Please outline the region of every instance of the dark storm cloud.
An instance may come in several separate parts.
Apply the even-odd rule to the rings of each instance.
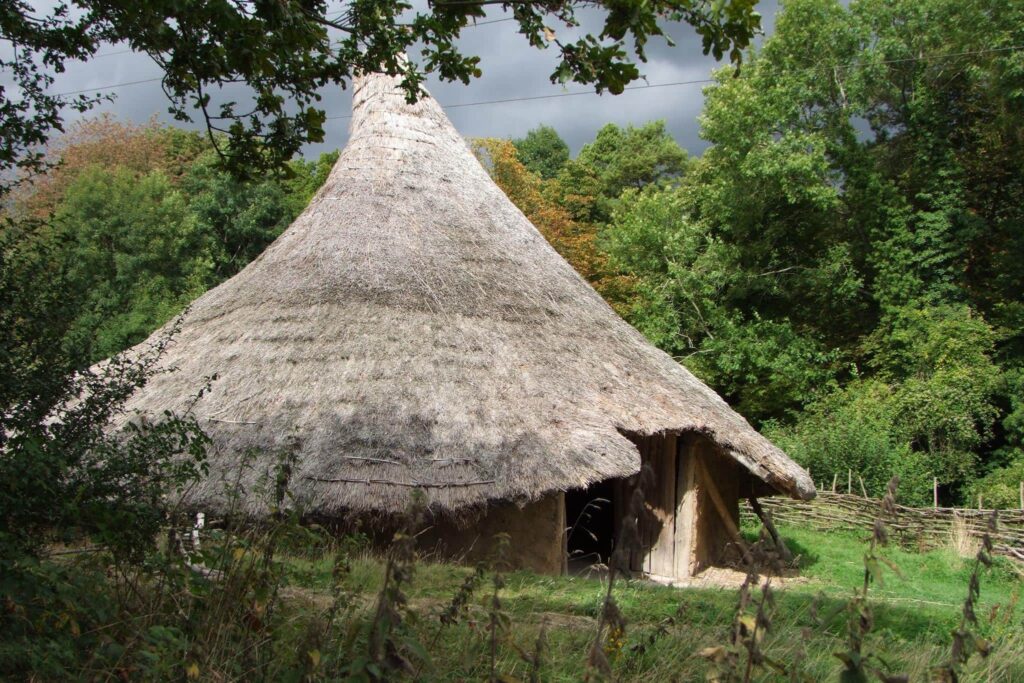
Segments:
[[[702,106],[702,83],[672,87],[631,90],[617,96],[587,95],[448,109],[449,117],[464,136],[516,137],[541,124],[554,126],[575,151],[607,123],[636,125],[662,118],[681,145],[698,154],[705,146],[699,137],[698,115]],[[552,85],[548,79],[555,66],[556,52],[532,49],[509,21],[481,25],[465,30],[459,44],[466,53],[480,55],[483,76],[467,86],[428,80],[428,88],[443,105],[549,95],[586,90],[582,85]],[[671,48],[658,38],[648,44],[648,62],[640,67],[650,85],[706,79],[718,65],[712,57],[702,55],[699,36],[688,26],[676,23],[665,28],[677,45]],[[158,78],[161,70],[145,55],[125,52],[125,45],[102,48],[101,56],[84,63],[70,64],[66,73],[59,75],[52,89],[61,92]],[[108,111],[123,119],[141,122],[155,116],[161,121],[172,122],[159,82],[145,82],[116,89],[116,100],[93,111]],[[342,146],[348,135],[348,118],[328,119],[325,142],[303,150],[307,157]],[[331,118],[350,114],[351,94],[336,87],[323,90],[323,106]],[[776,0],[759,4],[766,32],[770,32],[777,7]],[[598,30],[599,13],[584,12],[582,31]],[[245,91],[238,87],[222,94],[223,98],[244,100]],[[556,26],[560,39],[573,39],[575,32]],[[492,11],[489,21],[506,16]],[[69,122],[77,115],[68,112]]]

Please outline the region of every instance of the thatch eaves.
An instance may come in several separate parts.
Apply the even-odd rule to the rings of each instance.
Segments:
[[[254,452],[263,464],[286,448],[297,456],[291,487],[307,509],[326,516],[344,511],[396,511],[404,508],[414,487],[423,489],[430,504],[449,510],[500,499],[527,499],[639,471],[639,451],[624,434],[701,432],[770,487],[801,499],[815,494],[809,476],[693,375],[624,322],[547,242],[488,176],[432,97],[408,105],[394,78],[374,74],[356,81],[351,139],[325,183],[302,215],[260,256],[237,275],[195,300],[163,362],[176,371],[159,374],[130,401],[129,408],[149,415],[184,409],[209,375],[220,376],[193,409],[214,442],[210,476],[189,496],[194,503],[217,506],[225,481],[256,476],[240,471],[241,461]]]

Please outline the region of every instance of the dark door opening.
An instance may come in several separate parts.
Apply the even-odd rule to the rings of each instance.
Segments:
[[[607,564],[614,546],[615,514],[614,496],[616,488],[612,479],[594,484],[585,489],[573,489],[565,493],[567,536],[567,549],[570,574],[582,570],[597,564]]]

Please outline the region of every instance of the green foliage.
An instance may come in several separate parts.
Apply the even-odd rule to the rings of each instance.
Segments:
[[[242,182],[219,168],[214,154],[207,154],[192,165],[182,180],[181,188],[188,198],[187,212],[194,217],[197,231],[205,241],[200,253],[211,262],[212,271],[203,284],[207,287],[235,274],[263,251],[294,219],[305,207],[314,192],[323,182],[337,155],[326,155],[315,163],[301,162],[292,164],[292,177],[287,180],[267,179],[251,182]]]
[[[992,437],[993,424],[999,414],[993,400],[1000,381],[1000,369],[993,362],[995,335],[987,323],[964,306],[902,311],[886,338],[885,347],[872,357],[882,368],[881,375],[900,373],[903,379],[895,398],[900,421],[916,448],[928,454],[936,475],[944,482],[969,480],[975,471],[976,451]]]
[[[76,291],[68,286],[66,264],[53,269],[44,244],[4,243],[0,265],[0,355],[5,381],[0,383],[0,594],[5,608],[0,614],[0,669],[14,678],[30,678],[34,674],[51,679],[64,679],[93,658],[112,663],[119,659],[121,648],[102,632],[106,625],[126,619],[112,598],[117,585],[109,578],[144,563],[157,546],[157,536],[168,520],[170,501],[205,472],[206,438],[190,415],[170,416],[157,424],[133,423],[115,431],[112,421],[121,416],[125,400],[151,377],[173,328],[153,346],[132,358],[116,357],[92,371],[75,372],[80,359],[65,352],[64,333],[75,324],[76,307],[60,305]],[[61,561],[62,546],[70,548],[71,565]],[[153,637],[166,645],[169,641],[154,631]],[[103,560],[92,561],[92,552],[102,553]],[[86,560],[73,561],[80,551]]]
[[[517,158],[528,170],[545,180],[553,179],[569,160],[570,151],[568,146],[553,127],[542,125],[529,131],[525,137],[513,140]]]
[[[1024,481],[1024,452],[1016,450],[1012,461],[1005,466],[997,468],[972,483],[969,492],[970,498],[976,500],[980,496],[986,508],[1007,508],[1011,509],[1020,507],[1020,482]]]
[[[87,341],[92,360],[108,356],[144,339],[156,326],[166,321],[205,289],[210,265],[201,248],[202,238],[195,221],[188,213],[186,199],[161,172],[155,171],[138,178],[128,170],[116,168],[109,170],[94,167],[83,172],[69,187],[52,220],[54,257],[66,264],[68,283],[75,291],[88,293],[69,335]]]
[[[1006,463],[1021,444],[1017,369],[1021,365],[1024,276],[1019,239],[1024,221],[1024,154],[1021,111],[1021,8],[993,2],[965,5],[947,0],[885,2],[861,0],[846,7],[833,0],[793,0],[779,13],[775,33],[750,58],[739,76],[728,70],[706,94],[701,133],[712,144],[673,187],[626,192],[612,180],[621,169],[603,161],[631,151],[616,128],[585,149],[589,163],[576,171],[564,202],[604,223],[600,243],[612,264],[635,283],[627,318],[660,347],[680,359],[756,423],[771,421],[794,449],[826,448],[821,475],[871,466],[884,472],[897,451],[905,451],[903,477],[939,476],[952,503],[973,478]],[[883,427],[889,431],[842,466],[841,435],[821,416],[854,411],[870,379],[887,388],[883,419],[853,420],[848,429],[863,433]],[[573,161],[558,176],[568,182]]]
[[[583,146],[577,158],[565,166],[577,168],[573,171],[563,171],[562,184],[572,186],[572,175],[591,175],[596,183],[597,199],[592,209],[591,220],[605,221],[609,218],[614,201],[627,189],[640,189],[653,184],[665,184],[679,180],[686,172],[688,165],[688,156],[666,130],[664,121],[654,121],[639,127],[628,126],[624,129],[609,123],[599,131],[594,141]]]
[[[855,486],[859,492],[859,480],[863,481],[868,494],[875,498],[884,494],[888,482],[896,475],[901,479],[901,501],[909,505],[924,505],[930,503],[931,487],[927,460],[911,449],[910,440],[900,427],[893,387],[876,380],[866,379],[852,382],[809,406],[795,425],[790,427],[770,426],[767,435],[812,473],[816,481],[828,488],[835,479],[840,480],[845,491],[848,474],[852,469]]]
[[[69,313],[60,343],[82,363],[100,360],[139,342],[209,288],[238,272],[262,251],[294,220],[326,178],[338,153],[325,154],[315,161],[293,161],[285,174],[244,183],[218,167],[216,155],[194,135],[166,127],[131,127],[104,118],[82,125],[60,148],[61,165],[26,191],[4,231],[9,242],[25,254],[33,253],[51,273],[59,273],[69,290],[59,305]],[[119,153],[109,151],[112,144],[121,145]]]

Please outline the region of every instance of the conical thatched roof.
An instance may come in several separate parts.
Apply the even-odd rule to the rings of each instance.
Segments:
[[[234,480],[242,454],[257,452],[267,458],[287,447],[298,452],[292,487],[309,508],[321,513],[401,510],[414,486],[425,490],[429,503],[449,509],[497,499],[525,499],[639,471],[638,449],[622,433],[698,432],[706,435],[755,475],[778,490],[803,499],[815,493],[809,476],[694,376],[623,321],[552,248],[487,175],[434,100],[426,96],[410,106],[392,77],[373,75],[356,81],[351,138],[325,185],[291,227],[245,270],[196,300],[163,362],[177,371],[158,375],[131,400],[129,408],[153,415],[184,409],[208,375],[220,375],[194,409],[215,444],[210,477],[192,496],[194,502],[215,506],[225,479]]]

